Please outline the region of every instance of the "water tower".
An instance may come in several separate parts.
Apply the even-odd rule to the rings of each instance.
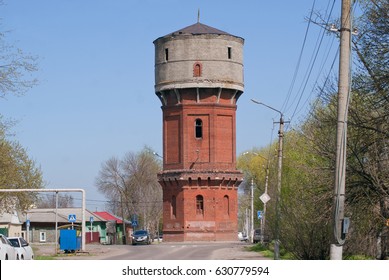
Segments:
[[[155,40],[155,92],[162,104],[163,120],[163,170],[157,177],[163,189],[163,223],[164,241],[218,241],[237,240],[238,185],[243,181],[243,174],[236,169],[236,117],[237,101],[243,92],[243,49],[244,39],[198,22],[189,26]]]

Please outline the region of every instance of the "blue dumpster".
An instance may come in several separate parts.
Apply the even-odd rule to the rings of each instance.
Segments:
[[[59,239],[60,246],[60,250],[62,250],[66,252],[73,252],[81,249],[81,237],[77,237],[77,231],[75,230],[63,229],[65,230],[60,230],[60,241]]]

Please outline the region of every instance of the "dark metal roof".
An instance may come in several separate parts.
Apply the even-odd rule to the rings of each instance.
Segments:
[[[200,35],[209,34],[222,35],[226,35],[235,37],[239,38],[243,40],[243,38],[231,34],[223,31],[204,24],[198,22],[194,24],[181,29],[174,32],[158,38],[154,41],[154,43],[158,40],[162,38],[175,37],[175,36],[186,35]]]
[[[198,22],[194,24],[186,27],[182,29],[176,31],[167,35],[173,35],[190,34],[194,35],[203,34],[211,34],[228,35],[232,35],[228,33]]]

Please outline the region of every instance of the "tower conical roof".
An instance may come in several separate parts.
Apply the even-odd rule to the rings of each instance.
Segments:
[[[182,29],[176,31],[168,35],[173,35],[190,34],[194,35],[201,34],[211,34],[228,35],[232,35],[228,33],[212,27],[201,23],[199,22],[198,22],[194,24],[186,27]]]

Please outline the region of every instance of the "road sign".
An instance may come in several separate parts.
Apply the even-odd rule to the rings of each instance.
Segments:
[[[28,218],[26,221],[26,226],[29,227],[30,225],[30,220]]]
[[[94,220],[93,216],[90,216],[90,223],[93,223],[94,221]]]
[[[270,200],[270,196],[266,193],[265,193],[260,196],[260,200],[264,203],[266,203]]]
[[[74,214],[69,214],[68,217],[68,221],[74,223],[72,222],[76,222],[76,215]]]
[[[258,219],[262,219],[263,215],[263,212],[259,210],[258,209],[257,214]]]
[[[133,227],[139,226],[138,225],[138,219],[137,215],[134,214],[132,218],[132,219],[131,223]]]

